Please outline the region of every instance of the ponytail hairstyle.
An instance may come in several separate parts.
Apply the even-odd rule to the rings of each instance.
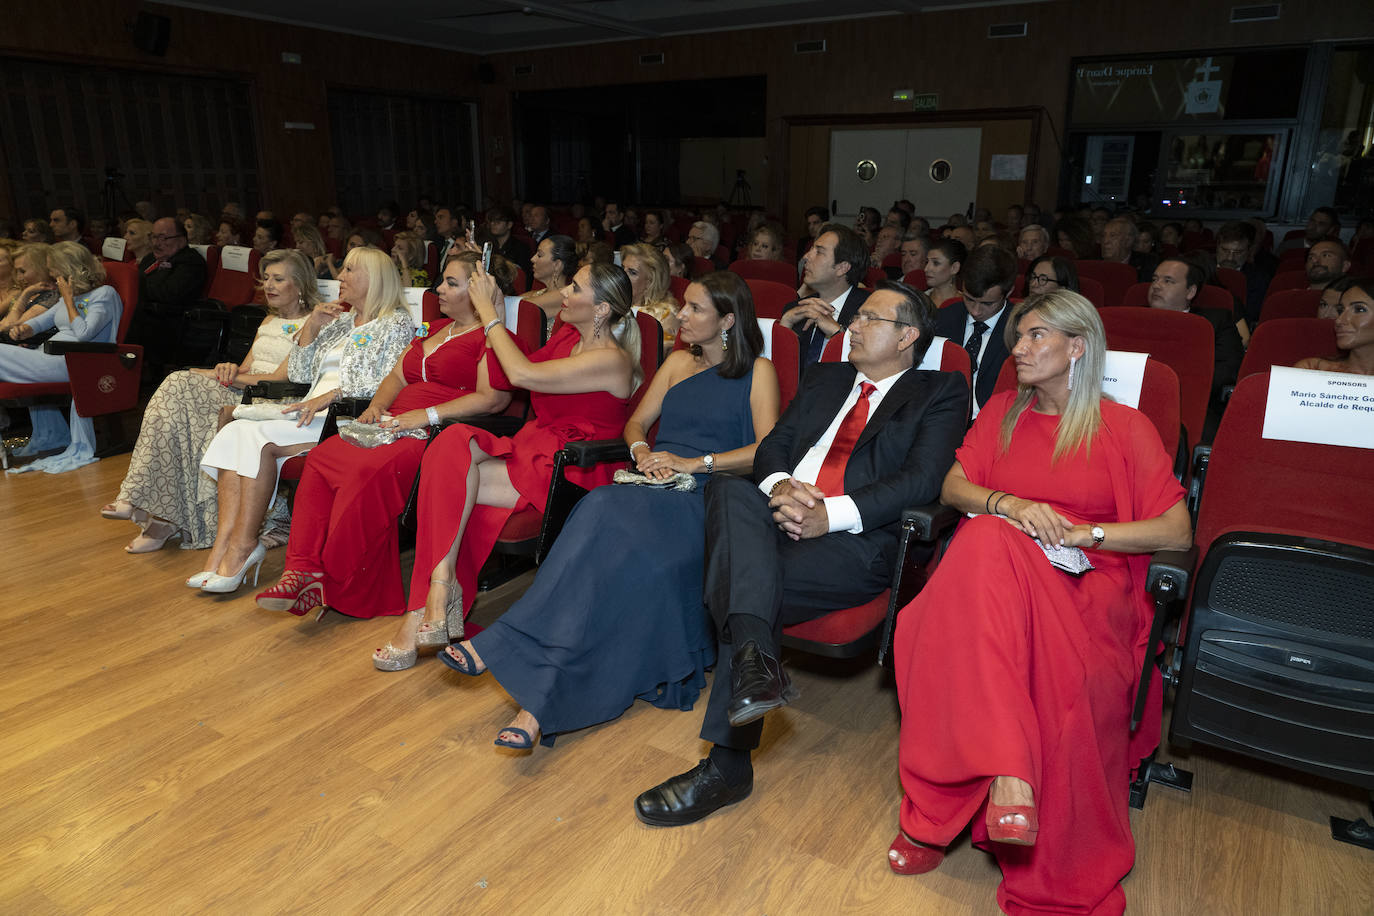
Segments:
[[[641,345],[638,324],[632,309],[632,288],[628,277],[619,265],[595,262],[587,265],[594,302],[605,302],[610,306],[612,314],[609,330],[616,343],[631,357],[633,367],[632,390],[637,390],[643,379],[641,361]]]
[[[551,246],[550,256],[552,261],[557,262],[562,266],[556,278],[561,280],[563,285],[567,285],[578,268],[578,255],[575,242],[570,236],[559,234],[554,234],[545,237],[540,243],[549,242]],[[551,287],[556,290],[562,287]]]

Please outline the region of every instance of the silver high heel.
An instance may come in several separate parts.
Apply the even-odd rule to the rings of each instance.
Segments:
[[[194,574],[185,581],[185,585],[190,588],[199,589],[206,583],[210,577],[215,575],[215,570],[204,570]]]
[[[253,586],[257,585],[260,568],[266,553],[265,547],[261,544],[257,544],[237,573],[232,576],[223,576],[213,572],[200,587],[202,591],[210,593],[231,593],[237,590],[243,583],[251,567],[254,574]]]
[[[417,663],[418,653],[416,648],[406,650],[398,649],[389,642],[383,647],[373,652],[372,659],[375,669],[382,671],[399,671],[409,669]],[[422,618],[423,609],[406,612],[407,616],[413,615]]]
[[[445,584],[447,588],[445,609],[442,627],[430,622],[422,622],[416,636],[416,648],[441,648],[447,646],[454,638],[463,639],[462,593],[456,579],[440,579],[431,577],[430,584]]]

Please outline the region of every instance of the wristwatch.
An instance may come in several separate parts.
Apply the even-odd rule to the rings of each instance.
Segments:
[[[706,473],[711,475],[714,471],[715,456],[711,453],[707,453],[702,459]]]
[[[1106,536],[1105,531],[1101,526],[1095,525],[1090,529],[1090,533],[1093,539],[1092,548],[1096,549],[1100,547],[1104,541]]]

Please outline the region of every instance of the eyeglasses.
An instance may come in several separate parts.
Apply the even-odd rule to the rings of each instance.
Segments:
[[[152,240],[157,241],[164,241],[182,237],[180,233],[168,235],[166,234],[155,234],[151,236]]]
[[[1057,277],[1052,275],[1046,275],[1037,273],[1031,275],[1029,281],[1031,285],[1043,285],[1053,283],[1057,285],[1058,281]]]
[[[862,311],[855,314],[848,323],[848,327],[866,324],[872,322],[886,322],[901,326],[911,326],[909,322],[886,318]]]

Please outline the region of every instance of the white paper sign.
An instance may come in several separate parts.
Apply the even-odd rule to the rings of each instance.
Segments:
[[[505,296],[505,311],[504,324],[510,334],[515,334],[518,327],[518,321],[521,307],[521,297],[517,295]]]
[[[775,320],[770,318],[758,318],[756,320],[762,334],[763,342],[763,351],[761,355],[765,358],[772,360],[772,332]]]
[[[1122,351],[1107,350],[1105,354],[1104,371],[1102,383],[1102,392],[1120,404],[1138,409],[1148,354]]]
[[[1281,367],[1274,367],[1271,371],[1262,438],[1374,449],[1374,377]]]
[[[999,181],[1024,181],[1026,178],[1028,158],[1027,154],[995,154],[991,156],[989,179]]]
[[[940,371],[942,366],[944,350],[944,346],[948,338],[936,336],[931,339],[930,346],[917,369],[924,370]],[[848,335],[846,335],[844,347],[844,359],[848,360],[849,340]]]
[[[322,300],[326,302],[331,302],[337,300],[339,296],[340,282],[335,279],[317,279],[317,290]]]
[[[221,268],[247,273],[249,269],[249,265],[251,248],[243,246],[224,246],[221,251]]]
[[[104,240],[102,244],[102,256],[107,259],[117,261],[123,261],[127,243],[125,239],[112,237]]]
[[[190,245],[187,246],[195,250],[200,254],[202,258],[208,262],[208,250],[210,246],[208,245]]]
[[[404,300],[412,318],[413,325],[419,327],[423,322],[423,296],[427,289],[426,287],[405,287],[402,291]]]

